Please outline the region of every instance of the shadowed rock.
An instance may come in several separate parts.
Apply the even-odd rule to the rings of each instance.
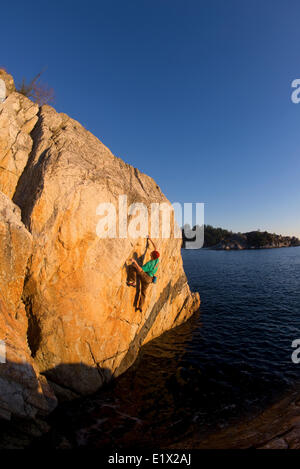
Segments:
[[[20,211],[4,194],[0,193],[0,339],[4,342],[6,353],[5,362],[0,364],[0,418],[9,420],[13,417],[33,418],[38,414],[47,414],[56,406],[56,399],[45,378],[39,374],[39,371],[31,356],[27,341],[28,322],[24,306],[21,298],[28,257],[30,256],[32,247],[32,237],[21,222]]]

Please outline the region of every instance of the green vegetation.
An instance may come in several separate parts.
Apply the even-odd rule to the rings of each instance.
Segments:
[[[271,245],[275,243],[279,242],[280,238],[281,238],[280,235],[273,234],[266,232],[254,231],[252,232],[246,233],[247,239],[248,244],[254,247],[259,248],[266,245]]]
[[[216,245],[223,240],[229,239],[233,235],[232,231],[229,231],[225,229],[219,228],[221,227],[214,228],[213,226],[209,225],[204,225],[204,247],[208,247]]]

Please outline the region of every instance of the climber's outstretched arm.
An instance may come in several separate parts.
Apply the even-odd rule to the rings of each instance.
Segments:
[[[152,244],[154,248],[154,250],[157,250],[156,246],[152,239],[151,239],[149,235],[148,238]]]

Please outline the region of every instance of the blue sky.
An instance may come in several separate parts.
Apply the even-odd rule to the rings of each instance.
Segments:
[[[291,102],[291,81],[300,77],[300,4],[298,0],[158,0],[60,1],[17,1],[1,4],[1,64],[20,82],[23,76],[30,78],[47,66],[42,80],[54,88],[56,97],[54,108],[78,120],[110,148],[113,153],[153,177],[171,202],[205,202],[205,222],[237,231],[245,231],[259,228],[279,233],[300,235],[300,192],[299,187],[300,165],[300,106]]]

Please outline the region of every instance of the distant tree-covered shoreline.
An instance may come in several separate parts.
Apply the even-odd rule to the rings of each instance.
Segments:
[[[258,230],[244,233],[239,232],[237,233],[218,227],[214,227],[210,225],[204,225],[204,248],[208,248],[224,250],[239,249],[251,249],[270,248],[283,247],[300,246],[300,240],[294,236],[290,237]],[[183,248],[185,245],[186,241],[192,241],[196,238],[188,239],[185,235],[184,227],[182,230]],[[192,229],[195,230],[196,226]]]

